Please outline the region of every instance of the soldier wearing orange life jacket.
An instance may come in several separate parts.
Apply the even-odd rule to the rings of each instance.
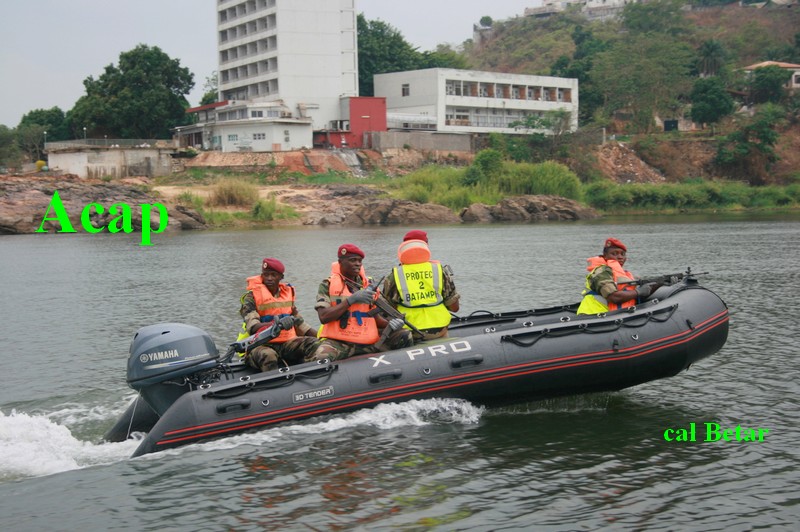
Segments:
[[[315,330],[306,323],[295,306],[295,291],[293,286],[283,282],[285,267],[280,261],[274,258],[265,258],[262,262],[262,274],[247,278],[247,292],[242,296],[240,312],[243,322],[239,340],[254,334],[265,328],[274,326],[275,336],[268,344],[259,346],[244,354],[245,363],[264,372],[277,369],[280,361],[288,365],[302,362],[305,357],[314,355],[319,345]]]
[[[614,238],[608,238],[605,242],[602,255],[588,258],[586,285],[581,303],[576,314],[597,314],[632,306],[645,299],[661,285],[655,283],[651,283],[639,286],[630,283],[636,279],[632,272],[622,269],[627,259],[627,247],[620,241]]]
[[[375,313],[373,303],[376,293],[365,273],[362,263],[365,253],[353,244],[343,244],[338,249],[336,262],[332,263],[330,277],[322,281],[319,287],[315,306],[322,326],[318,334],[323,342],[313,356],[306,358],[307,361],[324,359],[338,360],[357,355],[407,347],[412,345],[411,331],[403,329],[403,319],[394,319],[387,321]],[[389,328],[388,334],[381,335],[383,328]]]

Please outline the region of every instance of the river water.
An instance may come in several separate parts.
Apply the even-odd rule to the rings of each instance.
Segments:
[[[754,219],[679,219],[608,221],[601,223],[427,227],[434,256],[453,267],[464,314],[477,310],[505,311],[543,307],[578,301],[586,256],[599,253],[604,238],[614,236],[629,244],[629,269],[642,276],[694,269],[711,272],[700,281],[720,295],[731,308],[731,332],[725,348],[681,375],[619,392],[566,398],[493,409],[454,400],[415,401],[299,423],[130,459],[138,442],[100,443],[100,439],[134,396],[125,384],[126,352],[135,330],[145,325],[168,321],[188,323],[207,330],[221,349],[234,338],[239,325],[238,304],[246,276],[257,274],[261,257],[278,256],[287,266],[286,280],[297,286],[299,309],[312,324],[319,324],[313,309],[316,287],[329,270],[339,244],[353,241],[365,250],[367,272],[379,278],[393,266],[396,247],[407,228],[308,228],[154,235],[152,247],[140,247],[138,235],[36,235],[0,237],[0,272],[2,280],[0,351],[5,377],[0,388],[0,529],[5,530],[429,530],[550,530],[643,529],[743,530],[765,527],[792,529],[800,519],[798,438],[800,434],[800,350],[793,307],[800,284],[800,220],[796,217]],[[687,428],[691,422],[770,429],[764,442],[667,442],[663,435],[667,428]]]

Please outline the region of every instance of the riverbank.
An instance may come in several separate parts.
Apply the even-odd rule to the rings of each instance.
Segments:
[[[148,178],[130,178],[112,181],[80,179],[70,175],[39,175],[35,176],[0,176],[0,234],[30,234],[42,226],[50,231],[62,229],[56,221],[44,221],[45,216],[53,218],[52,205],[56,191],[74,227],[80,231],[83,221],[81,216],[86,205],[96,204],[106,207],[105,213],[98,213],[96,208],[86,215],[93,228],[106,226],[111,218],[106,208],[114,204],[133,206],[160,203],[168,209],[169,230],[195,230],[213,227],[239,227],[305,225],[424,225],[469,223],[569,221],[598,218],[598,213],[574,200],[548,195],[525,195],[507,198],[494,205],[474,204],[458,213],[444,206],[394,198],[376,186],[341,184],[257,185],[258,204],[262,209],[274,209],[280,216],[258,217],[255,206],[207,206],[207,201],[214,193],[214,185],[155,185]],[[134,229],[142,228],[142,209],[131,208],[131,222]]]

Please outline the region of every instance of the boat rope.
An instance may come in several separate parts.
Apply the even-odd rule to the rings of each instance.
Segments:
[[[232,398],[252,392],[279,388],[290,385],[294,382],[294,375],[287,375],[279,379],[275,378],[260,382],[256,382],[248,381],[242,385],[227,389],[218,391],[211,391],[203,395],[204,398],[218,398],[223,399]]]
[[[537,331],[532,331],[502,336],[501,341],[509,342],[521,347],[531,347],[543,338],[558,338],[580,333],[593,334],[598,334],[614,332],[623,327],[630,328],[640,328],[651,322],[663,323],[669,320],[677,309],[678,304],[655,311],[651,311],[641,315],[617,318],[613,322],[596,324],[582,323],[556,329],[545,328]],[[535,335],[532,340],[523,340],[519,337],[525,337]],[[666,314],[666,316],[661,317],[656,314]]]
[[[138,401],[140,397],[140,394],[137,394],[135,400],[134,398],[133,410],[130,417],[129,427],[128,427],[126,436],[126,440],[130,438],[132,431],[132,427],[135,416],[136,408],[138,404]]]
[[[261,381],[255,381],[251,380],[251,376],[242,377],[242,383],[229,388],[216,391],[210,391],[203,395],[204,398],[216,398],[225,399],[235,397],[253,392],[280,388],[292,384],[295,380],[324,378],[328,376],[338,369],[338,365],[327,363],[290,373],[291,367],[285,367],[280,369],[278,374]]]
[[[453,319],[450,326],[463,324],[470,325],[492,322],[497,320],[508,321],[512,321],[521,318],[532,316],[546,316],[562,312],[575,312],[578,307],[578,303],[573,304],[539,309],[524,310],[501,313],[495,313],[485,310],[477,310],[464,317],[460,317],[452,313]]]

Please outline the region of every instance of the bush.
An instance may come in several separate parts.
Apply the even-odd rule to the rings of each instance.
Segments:
[[[565,166],[559,163],[549,161],[536,164],[524,163],[507,163],[504,167],[504,172],[498,180],[498,188],[500,192],[514,195],[529,194],[555,195],[578,200],[580,196],[580,181],[576,175]]]
[[[177,196],[176,200],[179,206],[180,205],[191,207],[198,211],[203,209],[204,203],[202,198],[190,192],[186,191]]]
[[[497,150],[489,148],[480,151],[474,158],[473,166],[478,167],[483,175],[490,180],[500,175],[504,171],[503,157],[502,153]]]
[[[227,206],[250,207],[258,200],[258,188],[252,183],[237,179],[226,179],[219,182],[213,186],[209,200],[209,205],[220,206]]]
[[[275,217],[277,209],[277,203],[274,197],[267,200],[258,200],[254,205],[251,211],[251,214],[254,219],[260,221],[272,221]]]

